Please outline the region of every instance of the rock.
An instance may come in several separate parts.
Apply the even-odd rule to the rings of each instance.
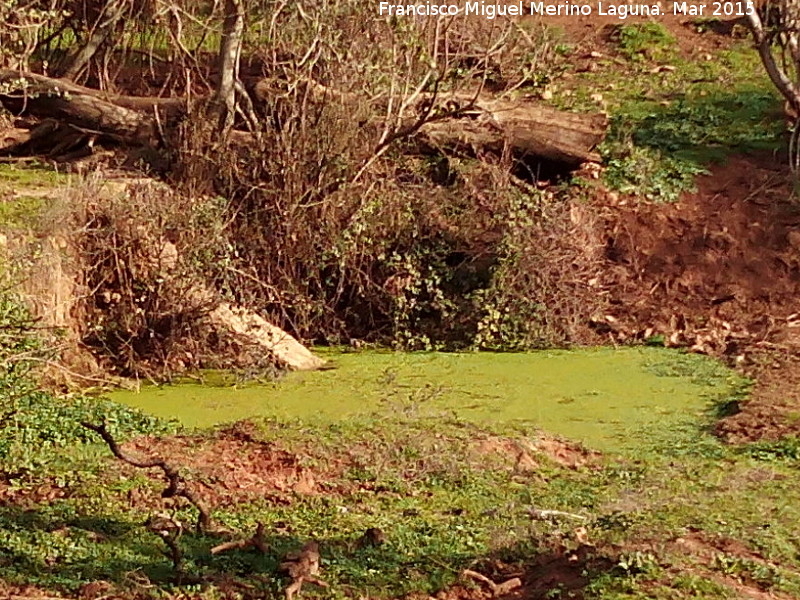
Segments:
[[[291,335],[269,322],[261,316],[240,307],[235,307],[224,301],[209,313],[209,319],[213,325],[227,330],[241,338],[247,343],[263,347],[265,351],[273,356],[277,366],[295,370],[315,370],[324,366],[326,362],[316,356]]]

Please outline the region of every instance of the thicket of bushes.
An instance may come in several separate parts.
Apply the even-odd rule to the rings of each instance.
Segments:
[[[340,2],[306,13],[287,8],[279,15],[260,49],[253,46],[276,101],[268,105],[259,140],[249,151],[218,147],[208,129],[196,123],[185,131],[175,150],[175,171],[185,185],[227,198],[224,261],[208,265],[218,288],[304,339],[338,344],[355,338],[409,348],[467,348],[515,349],[569,344],[587,339],[586,324],[601,302],[587,284],[597,266],[596,247],[585,215],[576,219],[576,208],[568,201],[518,179],[520,165],[507,155],[422,154],[402,135],[409,121],[400,105],[416,92],[489,89],[500,94],[530,89],[544,81],[555,64],[555,46],[546,30],[532,25],[463,19],[444,22],[376,19],[370,2]]]
[[[591,338],[586,324],[603,303],[589,284],[600,262],[589,216],[577,204],[534,186],[536,165],[522,165],[508,155],[420,151],[409,139],[420,110],[411,102],[442,91],[489,92],[512,95],[536,89],[556,67],[556,45],[545,28],[530,23],[460,19],[378,19],[372,0],[340,0],[309,7],[287,4],[250,6],[242,77],[268,91],[262,104],[253,107],[259,123],[249,148],[219,140],[201,105],[166,142],[171,183],[180,193],[126,198],[99,205],[95,194],[78,192],[70,199],[72,243],[83,267],[88,300],[82,310],[82,340],[131,373],[135,364],[179,358],[182,365],[200,366],[208,340],[190,323],[206,308],[185,293],[201,278],[222,295],[246,306],[307,341],[336,344],[359,340],[408,348],[479,348],[505,350],[570,344]],[[133,80],[165,90],[202,86],[213,80],[213,55],[202,51],[220,35],[220,18],[210,3],[186,2],[168,16],[146,2],[132,4],[132,16],[98,54],[80,80],[113,86],[125,66],[125,84]],[[25,54],[30,61],[63,59],[62,37],[86,38],[98,8],[89,0],[61,4],[47,27],[35,10],[27,15],[54,37]],[[158,76],[142,66],[139,80],[130,68],[142,51],[170,57],[181,69]],[[174,243],[180,257],[178,267],[165,272],[151,248],[164,240]],[[192,14],[165,38],[165,21]],[[196,48],[196,60],[189,61],[184,48]],[[28,49],[22,36],[14,43]]]

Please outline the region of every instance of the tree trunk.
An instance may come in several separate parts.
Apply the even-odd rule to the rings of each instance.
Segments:
[[[35,94],[58,94],[71,96],[76,95],[91,96],[100,100],[114,104],[121,107],[153,115],[154,111],[158,110],[160,115],[167,120],[177,120],[185,114],[187,106],[187,100],[181,97],[173,98],[130,96],[114,94],[91,88],[85,87],[64,79],[52,78],[32,73],[0,68],[0,86],[5,85],[10,89],[0,95],[0,99],[4,104],[7,98],[18,97],[27,93],[28,101],[32,100]]]
[[[474,153],[481,151],[501,152],[507,148],[518,158],[534,157],[573,166],[589,161],[599,161],[600,157],[594,150],[604,138],[607,130],[607,115],[598,113],[586,114],[561,111],[527,101],[513,101],[497,100],[460,94],[452,96],[443,96],[440,102],[461,117],[428,122],[421,127],[417,137],[428,147],[466,150]]]
[[[239,80],[239,70],[241,50],[244,32],[244,7],[243,0],[226,0],[224,25],[218,60],[220,77],[214,100],[216,110],[219,120],[219,129],[224,138],[233,127],[236,105],[236,85]]]
[[[800,114],[800,89],[798,85],[800,77],[800,36],[797,31],[800,24],[800,0],[789,0],[771,1],[767,0],[762,11],[754,11],[746,17],[763,65],[772,82],[796,114]],[[769,20],[775,20],[775,23],[763,23],[762,14]]]
[[[74,53],[69,56],[61,72],[62,77],[74,80],[84,70],[103,43],[108,39],[122,17],[129,0],[111,0],[103,9],[92,27],[88,39],[85,44]]]
[[[4,69],[0,69],[0,88],[8,88],[0,96],[0,104],[14,114],[28,114],[42,118],[52,118],[78,128],[128,144],[153,146],[156,142],[156,111],[163,126],[172,124],[186,113],[186,100],[182,98],[155,98],[124,96],[110,94],[75,84],[69,81]]]
[[[140,112],[103,99],[100,92],[86,93],[86,89],[64,81],[26,74],[24,77],[25,83],[17,89],[0,95],[0,104],[15,114],[28,114],[42,118],[50,118],[67,123],[72,126],[100,136],[107,136],[121,142],[139,145],[153,145],[156,139],[154,119]],[[18,73],[0,70],[0,84],[4,83],[9,73],[11,82],[20,77]]]
[[[429,151],[447,149],[477,153],[485,151],[501,153],[508,148],[516,158],[539,158],[574,167],[585,161],[596,161],[600,158],[594,151],[606,134],[607,119],[604,114],[584,114],[559,111],[527,100],[513,101],[499,100],[462,94],[445,96],[420,98],[419,102],[437,102],[437,111],[432,113],[445,116],[424,124],[409,135]],[[65,81],[28,73],[0,69],[0,86],[7,84],[13,91],[0,95],[0,103],[17,114],[26,113],[45,118],[53,118],[73,126],[126,143],[155,146],[158,123],[166,127],[174,125],[186,114],[187,101],[183,98],[151,98],[113,95]],[[228,128],[233,117],[233,110],[228,103],[235,91],[238,60],[235,49],[223,55],[234,60],[222,85],[218,89],[216,98],[220,98],[220,89],[225,95],[223,127]],[[240,144],[254,143],[254,137],[246,133],[228,129],[228,133]],[[342,94],[334,97],[337,102],[359,102],[357,98]],[[331,101],[330,93],[319,97],[320,102]]]

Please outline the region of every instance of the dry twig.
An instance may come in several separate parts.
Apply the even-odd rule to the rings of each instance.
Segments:
[[[212,523],[210,513],[198,496],[188,487],[184,478],[181,474],[178,467],[161,458],[145,459],[136,458],[124,452],[107,429],[105,423],[97,425],[86,422],[81,422],[82,426],[95,432],[106,442],[115,457],[137,468],[160,468],[168,482],[168,486],[162,493],[162,497],[166,498],[177,497],[182,497],[189,501],[199,512],[197,527],[199,532],[209,532]]]
[[[211,549],[211,554],[214,555],[233,549],[243,549],[251,547],[256,547],[261,553],[267,553],[267,546],[264,537],[264,528],[263,523],[258,522],[256,531],[250,538],[246,539],[236,540],[223,543],[216,546]]]
[[[280,565],[280,570],[288,574],[292,579],[292,583],[288,585],[285,590],[286,600],[293,600],[294,596],[300,593],[303,583],[308,582],[325,588],[329,587],[327,583],[317,577],[320,567],[320,560],[319,547],[318,543],[314,541],[310,541],[304,545],[300,552],[288,554]]]
[[[483,583],[488,586],[492,593],[492,595],[496,597],[507,593],[522,586],[522,583],[520,579],[516,577],[510,579],[502,583],[498,584],[480,573],[466,568],[461,574],[465,577],[470,578]]]

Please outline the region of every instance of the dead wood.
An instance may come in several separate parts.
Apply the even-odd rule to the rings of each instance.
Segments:
[[[534,157],[573,166],[586,162],[599,162],[600,158],[595,149],[605,136],[608,123],[607,116],[601,113],[585,114],[558,110],[527,100],[510,101],[471,96],[467,94],[457,94],[443,97],[439,102],[448,110],[458,114],[459,118],[427,122],[420,128],[418,139],[431,148],[468,151],[474,154],[488,151],[499,154],[507,147],[517,158]]]
[[[185,114],[187,107],[187,99],[183,97],[167,97],[133,96],[117,94],[79,85],[67,79],[52,78],[30,72],[5,69],[0,69],[0,84],[7,84],[13,88],[19,88],[23,91],[29,90],[29,97],[36,93],[56,93],[72,95],[87,95],[121,107],[140,112],[152,114],[155,109],[163,113],[170,118],[176,118]],[[0,94],[0,100],[5,96]]]
[[[475,571],[466,568],[462,573],[463,576],[477,581],[486,585],[495,597],[504,595],[522,586],[522,583],[520,579],[516,577],[510,579],[502,583],[498,584],[493,581],[489,578]]]
[[[584,162],[600,160],[595,150],[606,134],[607,118],[605,114],[581,114],[557,110],[529,100],[499,100],[480,95],[460,94],[420,94],[416,100],[415,113],[402,120],[396,135],[390,137],[416,140],[424,151],[465,151],[477,155],[487,152],[502,153],[507,149],[518,159],[530,157],[548,160],[574,167]],[[160,127],[174,124],[186,115],[188,101],[184,98],[163,98],[116,95],[77,85],[69,81],[9,70],[0,70],[0,84],[12,89],[0,95],[0,104],[15,113],[54,119],[84,133],[107,137],[129,144],[155,146]],[[357,102],[352,96],[311,82],[312,95],[319,101]],[[232,130],[230,139],[239,145],[253,145],[257,136]],[[255,100],[263,101],[271,86],[264,80],[255,84],[253,91]],[[226,105],[231,96],[225,91]]]
[[[319,547],[318,543],[314,541],[310,541],[304,545],[300,552],[288,554],[281,563],[279,567],[280,571],[287,573],[292,579],[292,583],[288,585],[285,590],[286,600],[293,600],[294,596],[301,591],[303,583],[308,582],[323,587],[329,587],[327,583],[317,577],[320,569],[320,560]]]
[[[15,115],[27,114],[46,119],[52,119],[88,134],[110,138],[119,142],[135,145],[154,146],[157,141],[157,122],[166,123],[174,122],[186,113],[186,100],[182,98],[137,97],[112,94],[75,84],[67,80],[51,78],[31,73],[0,69],[0,85],[4,90],[0,97],[0,104]]]
[[[197,528],[199,532],[210,532],[212,523],[210,513],[198,496],[187,486],[187,482],[181,474],[178,467],[160,458],[144,459],[132,456],[123,450],[107,429],[105,423],[98,425],[86,422],[81,422],[82,426],[95,432],[104,440],[115,457],[137,468],[160,468],[168,482],[168,486],[162,493],[162,497],[166,498],[177,497],[183,497],[197,509],[199,514]]]
[[[414,104],[416,115],[404,118],[397,135],[392,137],[416,140],[424,150],[438,152],[444,150],[467,152],[473,155],[489,152],[499,154],[508,148],[516,158],[534,157],[574,167],[586,162],[600,162],[600,156],[594,151],[605,137],[608,125],[607,115],[602,113],[576,113],[554,109],[528,99],[512,100],[495,99],[485,95],[461,92],[448,94],[422,93]],[[316,102],[335,101],[347,104],[354,104],[360,101],[355,94],[343,92],[312,81],[308,87]],[[270,87],[269,81],[263,80],[254,85],[256,99],[263,101],[267,100]],[[386,108],[379,99],[377,103],[378,113],[384,113]]]
[[[159,515],[150,518],[146,524],[147,528],[163,540],[168,549],[165,555],[171,560],[176,576],[176,582],[179,586],[183,581],[185,574],[183,566],[183,554],[178,543],[183,531],[183,525],[172,517],[167,515]]]
[[[87,133],[94,133],[111,137],[121,142],[139,145],[152,145],[155,140],[154,119],[139,112],[101,98],[99,92],[59,80],[25,74],[23,78],[14,71],[0,70],[0,85],[9,84],[15,88],[0,95],[0,104],[16,115],[26,114],[47,119],[54,119],[68,124]],[[13,82],[21,82],[16,86]]]
[[[264,536],[264,524],[258,521],[256,531],[250,538],[226,542],[213,547],[211,551],[212,556],[229,550],[238,549],[244,549],[252,547],[256,548],[262,553],[266,554],[268,549]]]

